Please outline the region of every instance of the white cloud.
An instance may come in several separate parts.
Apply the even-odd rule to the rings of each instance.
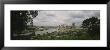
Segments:
[[[80,25],[84,19],[89,18],[93,16],[100,18],[100,11],[98,10],[70,10],[72,11],[68,10],[70,11],[66,10],[39,10],[38,16],[37,17],[33,19],[34,25],[39,26],[56,26],[62,24],[66,24],[71,25],[71,23],[75,23],[76,25]]]

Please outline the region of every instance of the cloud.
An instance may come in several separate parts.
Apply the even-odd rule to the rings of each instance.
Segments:
[[[35,26],[56,26],[64,24],[71,25],[72,23],[76,23],[74,24],[78,26],[81,25],[82,21],[86,19],[94,16],[95,17],[96,17],[100,18],[100,11],[98,10],[39,10],[38,15],[37,17],[33,19],[33,22]]]

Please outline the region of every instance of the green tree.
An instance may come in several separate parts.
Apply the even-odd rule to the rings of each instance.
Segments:
[[[30,22],[30,25],[33,26],[33,18],[34,18],[38,15],[38,11],[34,10],[29,10],[27,14],[28,16],[28,22]]]
[[[11,14],[11,39],[14,39],[13,35],[15,34],[19,34],[24,30],[27,28],[27,23],[29,23],[31,21],[32,26],[33,24],[33,18],[34,18],[38,15],[38,11],[36,10],[32,11],[34,10],[12,10],[10,16]],[[31,17],[30,18],[30,16],[31,16]]]
[[[88,33],[91,35],[99,34],[100,32],[100,19],[96,18],[97,17],[94,17],[87,19],[83,21],[82,26],[83,30],[84,28],[86,32],[87,30],[87,34]]]

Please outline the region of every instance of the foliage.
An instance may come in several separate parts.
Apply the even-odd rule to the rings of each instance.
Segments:
[[[11,13],[11,39],[14,39],[13,35],[16,34],[20,34],[17,32],[21,32],[27,28],[27,24],[28,22],[32,21],[32,25],[33,23],[32,19],[38,15],[38,12],[37,11],[27,10],[22,11],[24,10],[12,10]],[[31,19],[29,15],[33,16],[32,17]],[[29,21],[29,20],[30,20],[31,21]]]
[[[61,33],[56,32],[54,33],[50,33],[41,35],[39,34],[35,36],[32,36],[31,38],[32,40],[100,40],[95,38],[95,39],[93,38],[95,37],[91,37],[89,34],[85,33],[77,32],[77,34],[76,34],[73,32]]]
[[[17,40],[99,40],[100,38],[100,36],[98,35],[96,35],[92,37],[86,32],[81,29],[75,29],[77,30],[72,31],[74,30],[69,30],[65,32],[66,31],[62,32],[60,32],[54,31],[56,32],[48,33],[49,32],[42,34],[44,35],[39,34],[35,35],[24,35],[20,36],[22,35],[18,36],[20,38]]]
[[[100,32],[100,20],[98,18],[94,17],[87,19],[83,21],[82,26],[83,29],[84,27],[85,31],[88,31],[86,32],[93,36],[96,34],[99,34]]]

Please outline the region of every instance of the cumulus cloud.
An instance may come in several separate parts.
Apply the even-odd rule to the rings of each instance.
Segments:
[[[100,17],[100,11],[98,10],[39,10],[38,15],[37,17],[33,19],[33,22],[35,26],[56,26],[64,24],[67,25],[72,25],[70,24],[75,23],[75,25],[79,26],[80,24],[81,26],[82,21],[86,19],[94,16],[95,17],[101,18]]]

